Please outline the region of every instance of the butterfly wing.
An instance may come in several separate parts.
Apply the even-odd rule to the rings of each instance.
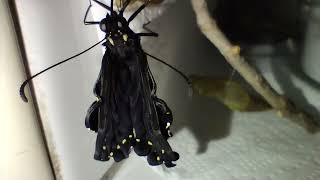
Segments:
[[[153,90],[154,86],[150,80],[151,76],[149,71],[146,57],[142,50],[137,49],[130,54],[125,56],[120,56],[111,52],[107,49],[102,62],[102,66],[99,77],[94,88],[94,92],[98,100],[91,105],[88,111],[86,119],[86,127],[97,132],[96,149],[94,157],[96,160],[107,161],[112,157],[117,163],[130,155],[131,146],[139,156],[148,156],[148,161],[150,165],[159,165],[163,163],[169,168],[175,165],[171,162],[179,159],[179,154],[173,151],[167,140],[169,133],[167,125],[172,123],[172,118],[171,111],[164,101],[156,97]]]

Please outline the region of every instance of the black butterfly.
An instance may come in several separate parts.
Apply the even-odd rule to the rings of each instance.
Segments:
[[[85,21],[86,24],[99,24],[100,28],[105,34],[107,41],[102,45],[106,46],[106,51],[103,59],[99,77],[94,88],[94,92],[98,100],[93,103],[89,109],[86,119],[86,127],[98,133],[96,143],[96,148],[94,158],[97,160],[105,161],[111,158],[118,162],[128,157],[132,146],[137,155],[144,156],[148,156],[148,163],[151,165],[158,165],[164,162],[166,166],[171,167],[175,165],[171,162],[179,159],[178,153],[174,152],[166,140],[170,134],[169,127],[172,122],[172,116],[170,110],[164,101],[156,97],[155,92],[156,86],[148,65],[146,55],[141,47],[140,40],[140,36],[157,36],[157,33],[135,33],[130,29],[129,24],[147,4],[149,1],[144,4],[127,20],[123,17],[123,12],[129,2],[127,0],[125,5],[119,13],[113,11],[113,8],[94,0],[103,7],[111,11],[104,19],[99,22],[89,22]]]
[[[101,69],[93,91],[97,99],[90,107],[85,118],[85,123],[86,127],[93,131],[97,132],[97,136],[94,159],[102,161],[108,161],[111,157],[117,162],[129,157],[132,146],[137,155],[142,156],[147,156],[148,163],[151,165],[159,165],[163,163],[168,167],[176,166],[171,162],[179,160],[179,154],[172,149],[167,140],[171,136],[170,127],[173,121],[172,112],[164,101],[156,96],[156,83],[150,70],[147,60],[147,55],[169,66],[185,78],[190,85],[189,79],[183,73],[159,59],[143,51],[140,41],[140,37],[145,36],[158,36],[158,34],[153,32],[143,33],[136,33],[131,30],[129,26],[130,22],[147,6],[150,1],[147,1],[126,20],[123,16],[124,11],[129,4],[130,0],[125,1],[121,9],[117,12],[113,10],[113,0],[110,7],[96,0],[92,0],[109,11],[104,19],[99,22],[86,20],[91,5],[91,1],[85,15],[84,22],[85,25],[99,25],[101,30],[105,33],[105,38],[86,50],[76,55],[58,63],[38,73],[24,82],[20,89],[20,94],[23,100],[28,101],[24,93],[24,88],[31,79],[48,70],[58,65],[74,58],[84,53],[102,42],[106,40],[103,44],[106,48],[102,61]]]

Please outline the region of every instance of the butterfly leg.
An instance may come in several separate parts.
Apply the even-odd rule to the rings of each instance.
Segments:
[[[93,21],[87,21],[87,18],[89,11],[91,8],[92,7],[91,0],[89,0],[89,4],[90,3],[86,11],[85,16],[83,20],[84,25],[97,25],[101,22]]]

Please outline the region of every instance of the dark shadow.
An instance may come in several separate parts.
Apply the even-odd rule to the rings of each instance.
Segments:
[[[150,49],[150,53],[163,58],[169,63],[189,75],[196,74],[210,76],[220,76],[229,77],[231,73],[232,69],[225,61],[218,51],[204,36],[198,28],[193,10],[189,1],[178,1],[170,7],[160,18],[153,20],[149,27],[159,33],[160,37],[156,40],[144,43],[145,50],[157,43],[164,43],[163,47],[157,51]],[[149,61],[153,72],[157,81],[160,90],[158,95],[166,101],[174,113],[173,133],[177,133],[183,129],[189,130],[197,140],[199,145],[198,150],[199,153],[205,153],[209,142],[229,136],[232,112],[221,104],[211,99],[195,95],[192,97],[188,97],[188,87],[181,77],[174,72],[159,64],[155,63]],[[159,68],[163,71],[157,72]],[[168,54],[168,56],[161,54],[163,53]],[[164,70],[167,74],[162,74]],[[165,80],[162,78],[168,78]]]
[[[320,114],[317,108],[313,105],[309,103],[300,87],[296,86],[293,81],[293,77],[298,78],[314,88],[320,90],[320,84],[315,81],[306,75],[301,68],[303,59],[302,57],[304,49],[304,41],[306,29],[306,22],[309,18],[304,11],[306,0],[284,0],[280,1],[276,0],[263,1],[249,0],[238,1],[236,0],[219,0],[217,7],[213,14],[217,19],[218,24],[224,31],[231,40],[235,43],[240,43],[242,47],[242,55],[246,57],[249,61],[257,64],[261,64],[261,60],[270,60],[271,70],[285,96],[289,98],[300,108],[305,110],[314,116],[320,118]],[[264,54],[250,53],[252,49],[263,45],[268,46],[273,50]],[[288,39],[292,39],[293,48],[289,46]],[[255,60],[260,60],[255,62]]]
[[[320,119],[320,113],[318,109],[308,101],[303,92],[301,87],[296,86],[293,80],[294,75],[301,80],[305,81],[308,85],[312,86],[320,91],[320,85],[315,81],[310,78],[302,71],[301,66],[301,52],[303,48],[298,52],[294,53],[288,51],[288,47],[285,46],[276,50],[275,54],[279,53],[283,53],[287,50],[287,57],[283,58],[275,57],[273,61],[271,61],[271,65],[272,71],[276,80],[279,84],[282,90],[284,95],[294,102],[297,107],[309,113],[316,119]]]
[[[290,50],[288,45],[285,41],[276,48],[272,58],[271,65],[272,71],[283,92],[284,95],[292,100],[298,108],[300,108],[311,114],[315,119],[320,119],[320,113],[318,109],[308,101],[303,92],[301,87],[296,86],[293,81],[294,77],[299,79],[305,82],[310,86],[320,91],[320,84],[305,74],[302,69],[303,61],[304,45],[307,27],[307,21],[309,18],[304,19],[298,19],[301,21],[297,25],[296,29],[300,29],[301,34],[294,38],[295,47],[295,51]],[[300,1],[298,5],[297,9],[302,9],[306,5],[304,1]],[[284,54],[287,58],[281,58]],[[298,14],[302,12],[297,12]],[[307,17],[309,15],[304,15]],[[300,17],[303,15],[299,15]]]
[[[291,37],[301,34],[300,30],[296,27],[298,16],[297,12],[300,4],[300,0],[269,0],[265,1],[249,0],[217,0],[216,8],[211,12],[216,19],[218,25],[230,40],[235,43],[258,44],[272,43],[281,41],[286,39],[290,36]]]
[[[100,180],[112,180],[119,171],[120,171],[121,167],[123,167],[123,166],[125,162],[126,161],[122,161],[120,162],[111,162],[113,163],[109,168],[104,174],[101,178]]]
[[[177,126],[181,128],[185,127],[189,129],[193,133],[199,144],[198,150],[197,150],[199,154],[206,152],[208,147],[208,143],[212,140],[220,139],[226,137],[230,132],[231,120],[232,116],[232,112],[223,105],[213,100],[208,98],[195,95],[192,100],[188,108],[190,117],[188,117],[184,125]]]

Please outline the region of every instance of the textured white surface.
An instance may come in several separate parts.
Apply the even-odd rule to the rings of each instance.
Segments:
[[[151,67],[159,87],[159,96],[165,99],[174,112],[174,138],[169,140],[173,147],[181,156],[175,169],[166,169],[162,167],[150,168],[157,172],[165,179],[220,180],[249,180],[253,179],[264,180],[270,179],[275,180],[316,180],[320,179],[320,135],[307,135],[303,129],[287,121],[277,117],[274,112],[252,113],[232,113],[219,104],[211,100],[196,96],[188,99],[187,92],[187,87],[179,76],[166,67],[156,62],[150,61]],[[91,91],[99,69],[101,58],[101,49],[97,48],[80,58],[77,62],[69,63],[46,74],[34,81],[42,117],[46,124],[54,150],[61,175],[66,180],[74,180],[100,179],[111,163],[99,163],[92,159],[95,139],[95,135],[84,129],[84,118],[88,107],[94,99]],[[95,28],[82,26],[82,19],[87,3],[82,1],[48,1],[32,0],[32,2],[18,1],[27,52],[30,64],[31,72],[35,73],[47,66],[84,49],[98,40]],[[144,39],[143,47],[146,51],[163,59],[187,73],[218,75],[230,71],[230,68],[219,54],[198,30],[189,1],[179,1],[167,9],[160,18],[155,18],[149,27],[159,33],[161,37]],[[285,93],[303,107],[313,112],[319,108],[320,96],[318,86],[312,86],[301,77],[295,74],[292,70],[299,61],[294,54],[284,50],[288,55],[266,56],[254,61],[275,88]],[[120,180],[129,177],[136,179],[150,177],[157,178],[141,158],[133,157],[127,160],[116,177]],[[286,48],[281,45],[274,53]],[[145,22],[143,14],[138,17],[141,21]]]
[[[18,93],[20,83],[25,77],[25,73],[18,43],[15,32],[11,15],[9,10],[9,6],[7,0],[0,0],[0,25],[1,29],[0,38],[0,117],[1,124],[0,129],[0,140],[1,144],[0,153],[0,180],[19,180],[23,179],[28,180],[54,180],[53,176],[45,147],[44,140],[41,134],[40,125],[39,127],[32,100],[28,105],[20,100]]]

